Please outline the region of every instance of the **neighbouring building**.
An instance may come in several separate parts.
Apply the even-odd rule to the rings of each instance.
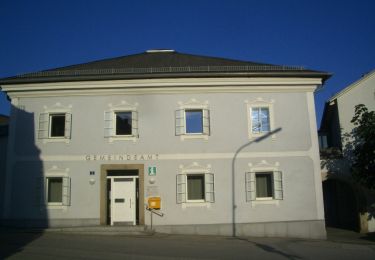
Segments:
[[[324,238],[326,234],[325,228],[320,164],[314,102],[314,92],[331,74],[297,67],[282,66],[179,53],[172,50],[150,50],[142,53],[1,79],[0,84],[12,101],[3,220],[7,225],[40,226],[127,225],[150,225],[150,213],[146,207],[158,208],[164,216],[154,216],[153,224],[156,231],[169,233]]]
[[[350,150],[346,145],[347,140],[346,136],[353,130],[354,126],[351,122],[355,112],[355,106],[359,104],[363,104],[367,107],[369,111],[375,111],[375,69],[342,90],[326,102],[319,132],[319,136],[321,155],[322,174],[324,194],[325,216],[328,225],[338,227],[347,228],[364,232],[375,232],[375,194],[357,185],[351,178],[350,163]]]
[[[0,115],[0,214],[2,215],[3,204],[4,198],[4,189],[6,165],[6,155],[7,149],[8,131],[9,117],[5,115]]]

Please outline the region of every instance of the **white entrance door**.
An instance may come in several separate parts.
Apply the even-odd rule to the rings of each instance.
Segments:
[[[136,199],[135,192],[136,194],[135,183],[135,178],[131,177],[122,177],[118,178],[112,178],[111,205],[111,225],[118,224],[126,224],[135,225],[136,207]]]

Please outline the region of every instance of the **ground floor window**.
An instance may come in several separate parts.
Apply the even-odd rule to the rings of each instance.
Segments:
[[[62,203],[62,199],[63,195],[62,192],[63,182],[63,178],[61,177],[49,177],[46,179],[47,195],[47,202],[50,203]]]
[[[272,172],[266,172],[264,173],[257,173],[255,174],[256,180],[256,198],[273,198],[274,192],[272,186]]]
[[[187,196],[188,201],[204,201],[205,197],[205,190],[204,175],[202,174],[194,174],[192,175],[187,175]]]
[[[279,200],[283,199],[282,171],[260,171],[258,172],[247,172],[245,176],[246,182],[246,201],[257,200],[263,200],[272,199]]]
[[[65,176],[55,176],[51,176],[41,177],[36,178],[36,185],[37,183],[36,189],[37,189],[36,193],[37,197],[36,196],[36,201],[38,205],[61,206],[69,206],[71,203],[71,181],[69,177]]]
[[[194,202],[214,202],[214,175],[211,173],[195,173],[189,174],[177,174],[177,203]]]

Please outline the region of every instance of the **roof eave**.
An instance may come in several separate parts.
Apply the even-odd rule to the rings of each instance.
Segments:
[[[13,77],[0,80],[0,85],[10,85],[17,84],[38,83],[63,82],[90,81],[115,80],[128,79],[130,80],[135,79],[144,79],[167,78],[203,78],[226,77],[285,77],[318,78],[322,78],[322,85],[328,78],[332,77],[330,73],[310,71],[292,71],[288,72],[284,71],[280,72],[274,71],[270,72],[266,72],[217,72],[173,73],[162,73],[130,74],[113,74],[91,75],[62,76],[39,77],[17,78]]]

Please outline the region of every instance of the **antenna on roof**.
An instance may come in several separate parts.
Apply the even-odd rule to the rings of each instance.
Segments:
[[[175,52],[175,50],[169,49],[149,49],[151,50],[147,50],[146,53],[152,53],[167,52]]]

